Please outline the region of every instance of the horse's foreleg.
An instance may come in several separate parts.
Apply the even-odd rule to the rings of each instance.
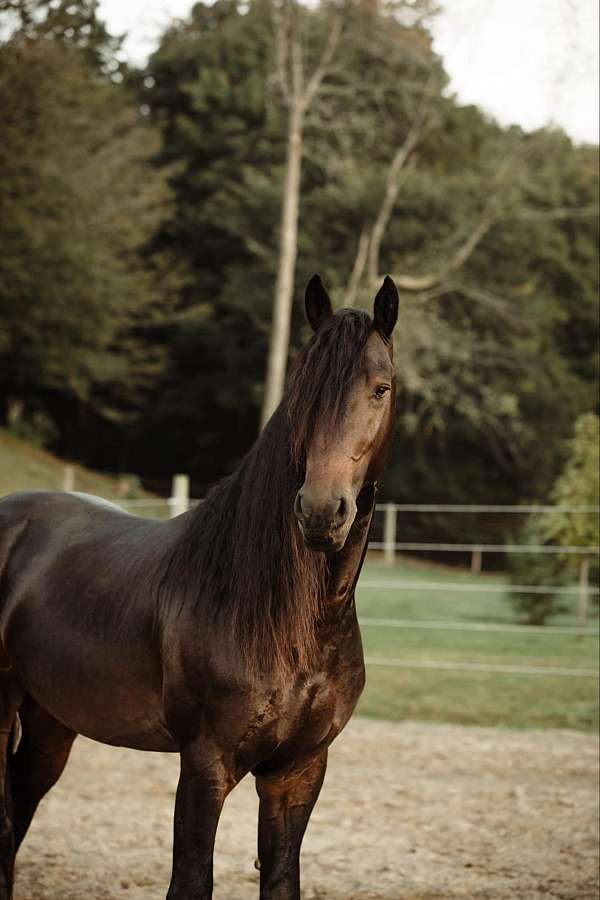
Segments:
[[[193,747],[184,749],[181,754],[181,768],[176,797],[174,827],[173,870],[167,900],[211,900],[213,885],[213,851],[218,822],[225,798],[234,784],[221,758],[207,762],[206,749],[202,752]]]
[[[1,672],[0,677],[0,900],[10,900],[12,895],[15,849],[15,841],[13,817],[13,807],[10,786],[10,774],[12,759],[15,716],[24,694],[14,680],[10,672]]]
[[[300,900],[300,874],[299,863],[301,843],[313,808],[319,794],[326,770],[327,754],[325,749],[316,757],[285,771],[256,777],[256,787],[260,799],[259,816],[258,848],[260,871],[260,900]]]
[[[54,718],[42,708],[30,697],[26,698],[19,712],[21,720],[22,734],[18,749],[11,762],[10,770],[14,815],[14,826],[15,848],[18,849],[26,833],[39,802],[56,782],[64,770],[76,734]]]

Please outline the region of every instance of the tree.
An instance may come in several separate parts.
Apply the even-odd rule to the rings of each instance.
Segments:
[[[597,226],[590,213],[597,204],[597,183],[588,149],[574,147],[560,131],[524,135],[518,128],[503,129],[473,107],[461,107],[445,92],[445,76],[422,21],[402,20],[377,4],[354,4],[347,9],[342,39],[302,126],[302,177],[298,226],[297,284],[303,284],[315,270],[321,271],[339,306],[347,302],[349,275],[355,270],[360,241],[365,259],[352,301],[361,306],[371,292],[369,270],[391,271],[420,289],[402,292],[402,326],[396,338],[401,443],[382,489],[395,498],[513,502],[521,496],[544,496],[561,466],[563,442],[577,414],[590,408],[595,375],[594,244]],[[255,0],[248,6],[222,0],[210,7],[196,6],[189,20],[170,29],[150,64],[142,96],[163,135],[160,162],[174,167],[175,213],[158,231],[156,246],[177,252],[188,276],[178,299],[182,328],[193,325],[200,353],[200,329],[225,317],[253,385],[247,394],[258,419],[262,377],[252,358],[257,344],[269,336],[271,290],[277,274],[281,186],[285,179],[288,116],[277,87],[273,8],[269,0]],[[313,71],[323,51],[331,9],[302,10],[306,71]],[[228,412],[224,405],[210,418],[213,447],[224,446]],[[291,347],[300,341],[303,326],[301,304],[293,304],[291,326]],[[196,470],[214,465],[208,446],[194,455]]]
[[[0,149],[0,242],[4,250],[0,259],[0,385],[7,417],[14,423],[16,410],[30,416],[42,410],[60,425],[59,447],[68,448],[67,428],[77,431],[74,410],[86,410],[108,420],[118,418],[135,406],[157,360],[150,347],[141,355],[135,330],[156,315],[159,260],[150,265],[142,259],[142,251],[166,208],[168,197],[161,174],[146,171],[146,161],[156,145],[156,135],[142,120],[126,88],[98,75],[88,56],[69,39],[30,36],[18,30],[0,50],[0,101],[4,116],[3,139]]]
[[[550,498],[557,508],[550,514],[536,514],[531,516],[525,531],[526,538],[535,544],[590,548],[588,557],[565,552],[555,557],[526,556],[514,561],[511,567],[512,580],[518,584],[525,583],[540,587],[572,583],[579,570],[585,573],[585,586],[589,576],[589,563],[592,558],[592,582],[598,584],[598,568],[597,555],[591,548],[597,548],[600,544],[598,509],[600,505],[600,423],[597,415],[589,413],[581,416],[576,420],[574,435],[568,443],[568,456],[564,467],[551,490]],[[552,616],[567,608],[561,593],[516,593],[512,595],[513,606],[532,624],[543,624]],[[587,600],[587,591],[584,587],[579,600],[585,604]],[[580,606],[580,620],[585,623],[586,609]]]
[[[564,469],[556,481],[550,495],[552,499],[559,510],[546,520],[544,529],[546,538],[564,547],[571,546],[598,547],[600,543],[598,507],[600,506],[600,421],[597,415],[590,413],[581,416],[576,420],[574,435],[569,444],[569,454]],[[580,508],[578,511],[564,512],[565,507]],[[565,558],[565,562],[572,563],[572,558]]]
[[[283,0],[282,9],[274,7],[276,14],[276,40],[277,81],[287,108],[287,130],[285,176],[282,194],[279,242],[279,258],[274,297],[270,344],[261,420],[263,427],[275,410],[283,395],[287,364],[298,237],[298,224],[301,171],[305,120],[327,74],[342,33],[343,8],[334,8],[328,33],[319,59],[309,76],[305,72],[306,64],[301,35],[300,10],[295,0]]]
[[[15,36],[35,42],[42,40],[55,42],[78,51],[86,62],[96,71],[117,82],[122,81],[126,68],[120,54],[122,37],[110,34],[104,23],[98,15],[99,0],[0,0],[0,12],[4,12],[6,21],[5,28],[13,40]]]
[[[368,5],[358,4],[358,20],[354,15],[353,4],[323,6],[317,18],[316,35],[322,32],[326,35],[309,76],[306,72],[311,41],[302,35],[316,15],[302,14],[296,0],[283,0],[282,5],[273,4],[275,23],[275,81],[288,112],[285,175],[282,195],[277,278],[275,288],[268,365],[261,417],[263,427],[273,413],[283,394],[289,346],[291,311],[297,250],[301,171],[306,120],[312,108],[319,119],[319,94],[327,98],[328,78],[335,69],[331,87],[334,92],[353,92],[355,102],[357,94],[364,90],[364,71],[357,67],[352,70],[341,60],[337,66],[333,65],[345,24],[349,22],[356,27],[372,16]],[[408,3],[401,0],[386,8],[384,4],[375,7],[376,13],[394,31],[408,11],[411,21],[411,31],[431,14],[430,0]],[[412,151],[424,126],[420,116],[403,147],[405,158]],[[383,223],[375,223],[372,246],[382,237]],[[359,244],[358,260],[365,246],[363,230]],[[312,52],[317,43],[313,21]],[[320,123],[323,128],[329,116],[325,115]]]

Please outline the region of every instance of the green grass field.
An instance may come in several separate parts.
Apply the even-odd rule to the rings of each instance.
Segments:
[[[598,681],[592,677],[569,677],[552,675],[443,670],[368,665],[367,684],[358,709],[359,714],[395,720],[410,719],[510,727],[562,727],[592,730],[598,726]],[[519,633],[484,632],[362,625],[365,656],[375,658],[396,658],[405,661],[441,660],[457,664],[468,662],[498,665],[598,669],[598,635],[579,636],[539,632]],[[463,582],[467,588],[502,583],[502,575],[475,576],[463,571],[404,561],[392,568],[376,562],[366,563],[357,592],[359,618],[376,618],[426,620],[431,622],[519,624],[505,594],[492,594],[481,591],[430,591],[411,589],[384,589],[371,586],[371,582],[404,580],[419,584]],[[554,618],[552,625],[575,625],[574,612]],[[596,603],[588,625],[598,625]]]

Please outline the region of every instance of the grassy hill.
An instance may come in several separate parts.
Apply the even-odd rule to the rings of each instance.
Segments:
[[[64,488],[65,468],[65,461],[46,451],[11,435],[0,428],[0,497],[15,491],[42,489],[59,490]],[[123,490],[117,478],[92,471],[78,464],[73,464],[74,476],[74,490],[81,491],[112,499],[122,496]],[[139,488],[134,493],[140,497],[151,497],[149,493]]]

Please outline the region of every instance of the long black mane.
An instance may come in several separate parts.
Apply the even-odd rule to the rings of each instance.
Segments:
[[[293,501],[304,479],[305,454],[317,424],[333,429],[338,423],[352,385],[362,369],[367,339],[374,329],[370,316],[359,310],[342,310],[328,320],[297,355],[282,403],[236,471],[213,488],[200,506],[189,515],[188,525],[171,553],[163,586],[170,594],[176,589],[182,604],[192,603],[203,608],[208,619],[221,629],[228,629],[247,666],[252,670],[277,668],[301,670],[308,668],[317,650],[315,627],[321,618],[330,569],[326,555],[306,550],[293,515]]]

